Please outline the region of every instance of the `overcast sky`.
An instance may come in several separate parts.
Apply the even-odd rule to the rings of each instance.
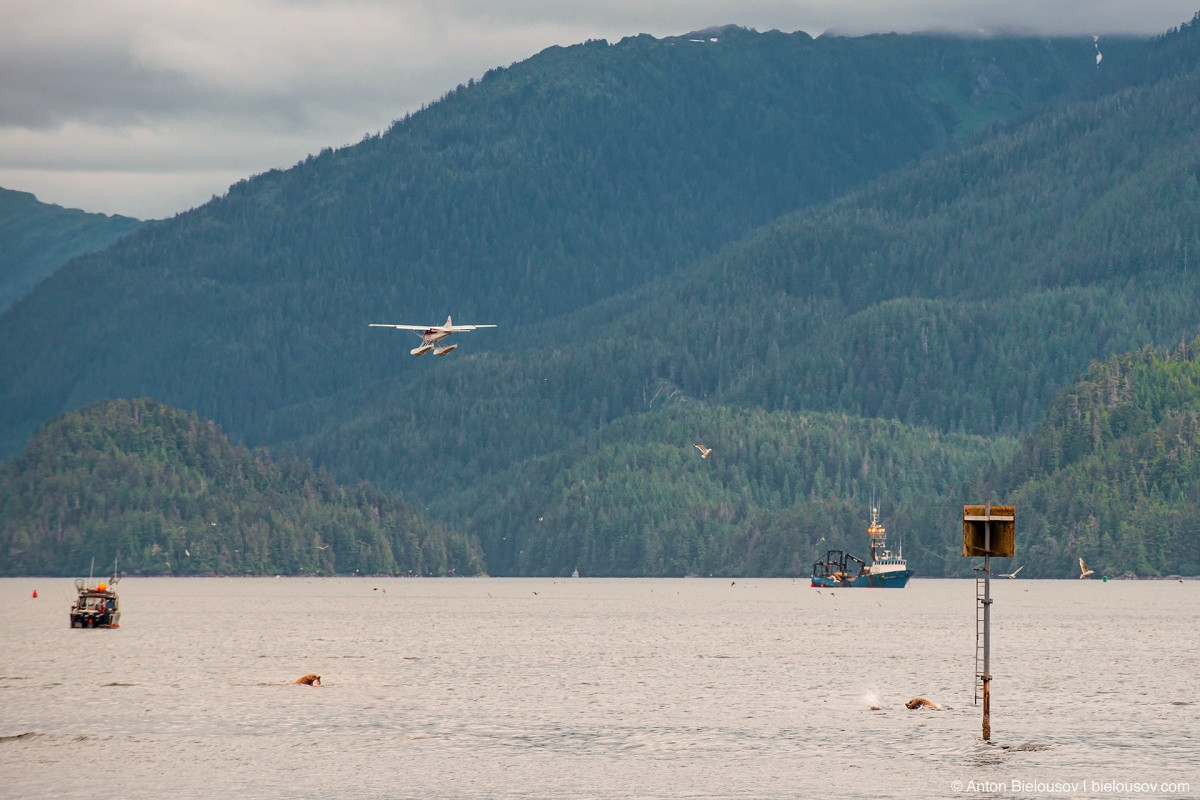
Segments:
[[[224,193],[235,181],[278,167],[286,168],[323,148],[354,143],[490,68],[519,62],[549,46],[647,33],[663,38],[730,22],[754,29],[858,34],[933,30],[1044,33],[1060,35],[1157,34],[1190,20],[1200,7],[1198,0],[689,0],[199,0],[0,0],[0,186],[35,193],[42,202],[147,219],[171,216]]]

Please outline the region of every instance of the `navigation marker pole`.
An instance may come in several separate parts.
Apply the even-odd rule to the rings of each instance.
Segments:
[[[981,675],[983,703],[982,720],[982,738],[986,741],[991,739],[990,710],[990,684],[992,677],[990,671],[990,612],[992,601],[990,594],[990,572],[991,526],[990,519],[984,519],[984,547],[985,551],[983,571],[984,588],[983,607],[983,671]],[[990,517],[991,506],[988,501],[984,515]]]
[[[982,685],[983,710],[982,737],[987,742],[991,737],[990,710],[990,623],[992,599],[990,594],[991,556],[1012,557],[1015,552],[1015,506],[992,506],[989,500],[984,506],[963,506],[963,557],[982,555],[984,560],[982,569],[977,568],[976,590],[977,606],[976,672],[977,686]]]

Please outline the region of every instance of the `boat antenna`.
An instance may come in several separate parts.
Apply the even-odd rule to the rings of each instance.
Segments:
[[[91,561],[91,565],[89,573],[89,583],[93,579],[94,575],[94,563],[95,559],[93,555]]]

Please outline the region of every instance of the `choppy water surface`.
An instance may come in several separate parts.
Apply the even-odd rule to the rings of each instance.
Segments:
[[[981,708],[973,704],[974,582],[915,579],[905,590],[815,590],[802,580],[710,579],[124,579],[119,586],[123,616],[120,630],[69,630],[71,579],[0,579],[0,798],[330,797],[347,798],[1037,797],[1197,797],[1200,789],[1200,582],[994,581],[992,745],[980,741]],[[917,694],[932,698],[943,711],[908,711],[903,703]],[[320,688],[290,685],[308,671],[323,675]]]

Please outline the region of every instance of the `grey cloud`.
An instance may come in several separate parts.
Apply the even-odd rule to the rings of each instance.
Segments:
[[[63,0],[6,0],[5,24],[0,25],[0,182],[71,207],[71,180],[95,196],[94,187],[104,186],[109,205],[87,210],[165,217],[179,208],[142,206],[151,183],[158,198],[179,197],[168,188],[172,173],[193,197],[204,180],[220,181],[209,193],[222,194],[229,174],[245,175],[291,165],[322,148],[353,143],[493,67],[510,65],[547,47],[647,33],[661,38],[729,23],[762,30],[806,31],[814,35],[830,30],[849,35],[881,31],[1021,31],[1062,35],[1155,34],[1192,19],[1195,0],[1078,0],[1047,3],[1043,0],[680,0],[595,0],[581,4],[550,0],[356,0],[209,0],[201,5],[124,0],[63,5]]]
[[[69,120],[121,125],[151,117],[178,114],[196,106],[199,94],[186,74],[149,69],[134,62],[127,54],[115,53],[75,54],[69,60],[60,54],[54,54],[48,59],[34,55],[22,59],[9,53],[0,62],[0,126],[53,127]]]

